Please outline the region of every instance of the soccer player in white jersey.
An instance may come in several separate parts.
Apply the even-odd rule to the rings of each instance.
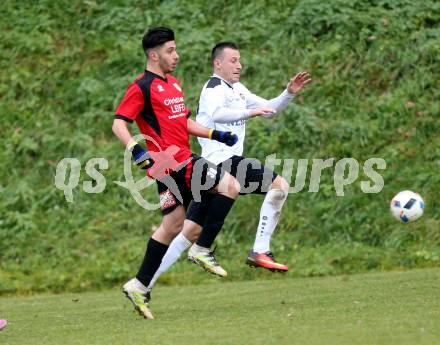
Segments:
[[[294,97],[311,79],[308,72],[301,72],[290,79],[285,90],[277,97],[267,100],[254,94],[239,82],[242,68],[239,49],[234,43],[222,42],[214,47],[211,54],[213,70],[213,75],[204,86],[200,96],[198,114],[195,120],[204,126],[226,131],[231,131],[238,135],[238,142],[231,147],[201,138],[198,139],[202,148],[202,157],[222,167],[236,177],[241,186],[241,194],[261,194],[265,196],[260,212],[260,217],[253,249],[249,252],[246,262],[250,266],[266,268],[270,270],[284,272],[288,270],[287,266],[276,261],[270,249],[270,240],[279,218],[281,210],[286,199],[289,186],[285,179],[269,169],[256,159],[248,159],[242,156],[245,136],[246,120],[256,116],[273,117],[279,114],[291,101]],[[201,202],[194,202],[190,205],[182,232],[173,240],[150,286],[151,289],[159,275],[165,271],[179,258],[180,254],[194,243],[189,252],[188,258],[210,272],[222,276],[227,276],[226,272],[217,262],[210,248],[218,233],[200,232],[205,223],[206,210],[210,207],[208,199]]]

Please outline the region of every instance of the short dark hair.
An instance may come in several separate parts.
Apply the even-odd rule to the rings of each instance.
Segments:
[[[214,60],[218,58],[220,56],[224,49],[229,48],[236,50],[239,50],[238,45],[232,42],[221,42],[217,44],[216,44],[212,50],[211,53],[211,62],[213,65]]]
[[[164,27],[156,27],[148,30],[148,31],[143,37],[142,42],[142,46],[144,51],[146,55],[148,55],[148,51],[153,48],[157,47],[169,41],[174,41],[174,33],[171,29]]]

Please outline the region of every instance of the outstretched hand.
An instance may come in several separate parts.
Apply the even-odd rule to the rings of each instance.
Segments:
[[[267,116],[274,115],[276,112],[276,110],[272,108],[268,107],[261,107],[259,108],[255,108],[251,109],[249,115],[250,117],[263,116]]]
[[[290,79],[289,83],[287,85],[287,91],[292,94],[296,94],[297,93],[307,84],[308,84],[311,80],[310,74],[306,71],[302,71]]]

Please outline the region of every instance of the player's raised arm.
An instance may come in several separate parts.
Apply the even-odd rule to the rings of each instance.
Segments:
[[[271,107],[263,106],[265,107],[260,107],[256,108],[240,110],[241,109],[234,109],[223,107],[216,110],[213,114],[213,120],[218,123],[227,123],[258,116],[265,115],[272,115],[276,113],[275,109]]]
[[[267,100],[257,95],[252,93],[247,89],[243,86],[244,91],[246,95],[247,106],[252,108],[257,107],[265,106],[270,107],[276,110],[273,114],[261,114],[267,118],[271,118],[286,108],[288,104],[292,101],[295,95],[302,90],[304,86],[310,82],[311,80],[310,74],[306,71],[302,71],[290,79],[285,90],[281,94],[274,98]]]

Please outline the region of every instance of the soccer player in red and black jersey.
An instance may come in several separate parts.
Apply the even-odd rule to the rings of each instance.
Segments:
[[[211,228],[207,232],[217,233],[216,229],[221,228],[225,218],[231,208],[240,188],[237,181],[233,177],[205,159],[192,154],[189,143],[189,135],[213,139],[231,146],[237,141],[237,136],[231,133],[205,128],[188,117],[190,113],[185,104],[181,86],[177,79],[169,74],[176,68],[179,57],[176,50],[173,31],[168,28],[158,27],[150,30],[144,35],[142,43],[147,59],[147,69],[129,86],[123,99],[116,110],[112,129],[121,142],[130,150],[137,164],[142,168],[147,169],[149,176],[156,178],[163,217],[161,224],[148,241],[146,253],[136,277],[130,280],[124,285],[123,290],[140,314],[147,318],[153,319],[149,306],[150,294],[147,288],[172,240],[182,229],[188,204],[192,199],[196,187],[203,197],[203,192],[215,193],[215,204],[208,213],[205,227]],[[146,138],[147,152],[132,137],[128,129],[128,124],[134,121]],[[206,191],[200,191],[201,179],[205,185],[213,186]],[[205,259],[216,264],[212,253],[208,252]]]

